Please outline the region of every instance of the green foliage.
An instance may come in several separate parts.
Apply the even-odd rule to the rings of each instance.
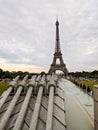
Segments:
[[[70,72],[69,75],[72,75],[74,77],[83,77],[94,78],[98,78],[98,71],[96,70],[92,71],[94,72],[88,72],[84,71],[80,72]]]
[[[8,87],[8,83],[6,83],[0,82],[0,96]]]
[[[92,90],[94,85],[98,84],[98,82],[94,81],[78,81],[78,83],[80,87],[85,85],[87,89],[88,87],[89,85],[89,89]]]
[[[20,75],[20,79],[22,79],[26,76],[24,75],[28,75],[30,79],[32,76],[32,75],[36,74],[37,75],[39,73],[32,73],[19,71],[15,72],[17,71],[8,72],[10,71],[3,71],[1,68],[0,71],[0,79],[8,78],[11,79],[15,78],[17,75]],[[44,73],[45,75],[45,72],[42,72],[42,75]]]

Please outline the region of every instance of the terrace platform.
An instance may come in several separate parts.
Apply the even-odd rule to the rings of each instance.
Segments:
[[[66,130],[65,115],[65,105],[64,93],[62,89],[58,87],[57,82],[55,85],[55,77],[49,77],[51,76],[45,77],[38,76],[40,77],[32,77],[32,79],[30,80],[28,80],[28,76],[21,80],[23,81],[18,83],[19,77],[15,79],[9,84],[9,88],[4,92],[0,98],[0,130]]]

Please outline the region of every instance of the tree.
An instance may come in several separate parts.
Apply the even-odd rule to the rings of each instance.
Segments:
[[[0,69],[0,79],[2,77],[3,71],[4,70]]]

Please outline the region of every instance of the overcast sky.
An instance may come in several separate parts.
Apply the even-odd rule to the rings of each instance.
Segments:
[[[48,70],[53,59],[53,55],[55,48],[55,24],[57,15],[59,20],[60,26],[60,38],[61,50],[63,55],[63,59],[69,71],[90,71],[98,69],[98,0],[0,0],[0,68],[11,71],[16,70],[21,70],[33,72],[47,71]]]

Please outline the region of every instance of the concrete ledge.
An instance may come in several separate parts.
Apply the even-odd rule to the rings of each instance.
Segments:
[[[93,94],[94,102],[94,120],[95,130],[98,130],[98,85],[94,85],[94,90],[93,88],[94,96]]]
[[[93,94],[93,98],[97,101],[98,101],[98,85],[94,85],[93,92],[94,96]]]

